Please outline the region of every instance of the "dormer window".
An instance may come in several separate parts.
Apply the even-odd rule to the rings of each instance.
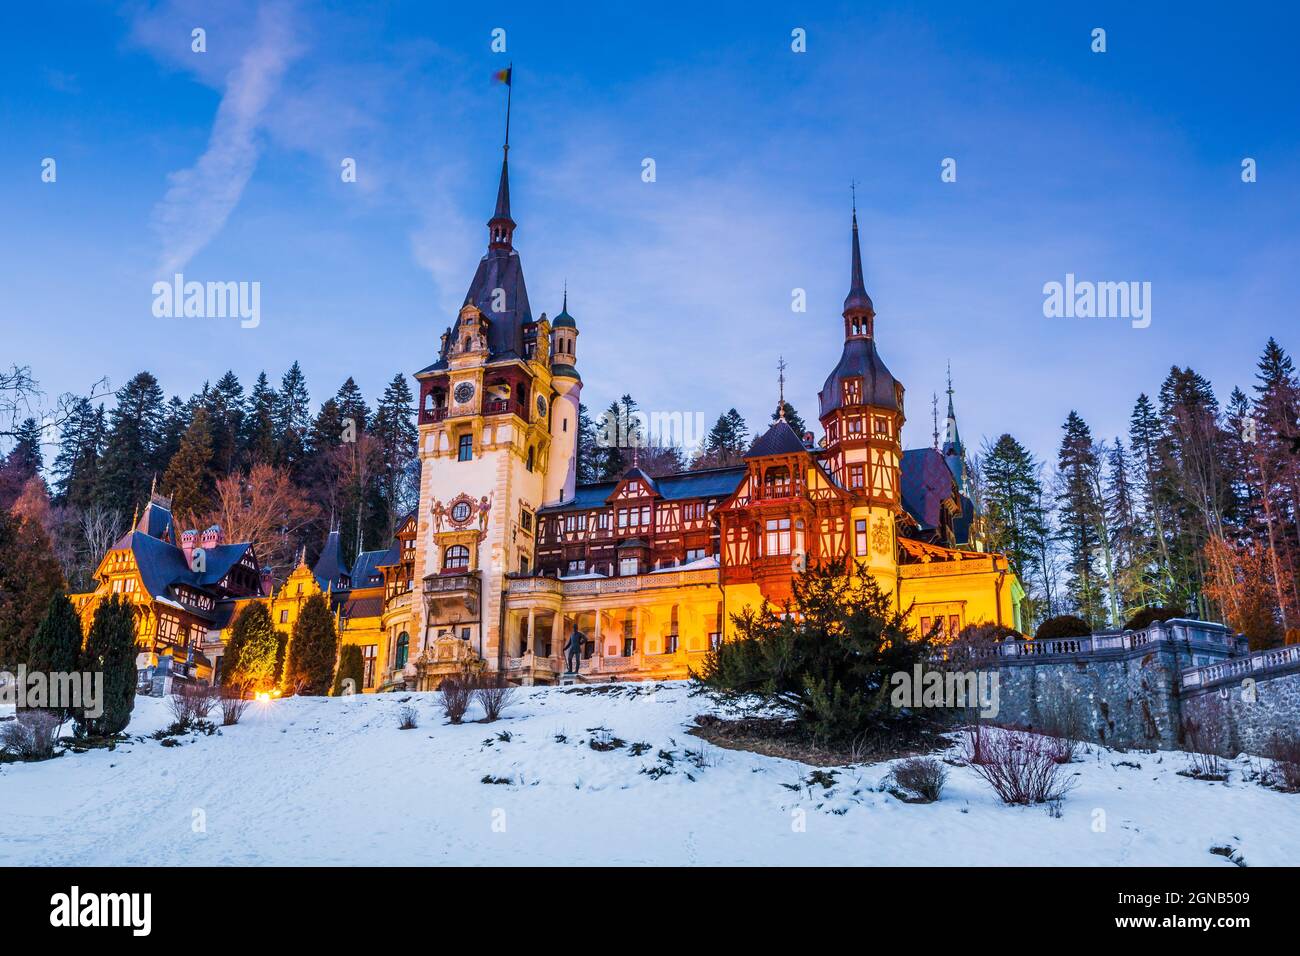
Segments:
[[[843,380],[843,403],[846,405],[857,405],[861,404],[862,398],[862,380],[859,376]]]

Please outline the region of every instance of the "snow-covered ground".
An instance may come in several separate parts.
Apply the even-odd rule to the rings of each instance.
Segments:
[[[1248,761],[1237,761],[1227,784],[1199,782],[1176,774],[1187,762],[1181,753],[1122,754],[1095,748],[1070,768],[1080,783],[1064,800],[1059,819],[1043,808],[1008,808],[967,768],[953,767],[940,803],[909,805],[877,789],[889,764],[840,768],[830,789],[807,782],[814,767],[717,747],[685,732],[712,704],[680,682],[660,686],[619,685],[612,693],[572,693],[552,688],[524,689],[499,723],[445,725],[434,694],[288,699],[253,705],[239,725],[167,746],[147,736],[170,722],[166,700],[138,698],[127,744],[37,763],[0,765],[0,865],[343,864],[557,864],[1234,865],[1209,848],[1231,845],[1250,866],[1293,864],[1300,858],[1300,796],[1272,792],[1244,779]],[[418,730],[397,729],[404,700],[419,710]],[[614,737],[625,742],[614,750],[595,750],[589,741]]]

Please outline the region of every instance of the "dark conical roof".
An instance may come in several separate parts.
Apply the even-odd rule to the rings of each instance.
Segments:
[[[896,381],[877,352],[874,339],[858,337],[846,339],[841,358],[826,380],[819,396],[820,418],[823,418],[843,405],[843,382],[847,379],[857,377],[862,378],[862,404],[890,410],[901,410],[896,389]]]
[[[572,316],[567,312],[567,288],[565,289],[563,301],[562,310],[551,323],[553,328],[576,328],[576,322]]]
[[[503,158],[496,204],[492,220],[508,220],[513,224],[511,216],[508,171],[508,146]]]
[[[852,311],[861,312],[874,312],[874,307],[872,301],[865,289],[860,247],[858,224],[855,210],[852,219],[852,249],[851,288],[844,302],[843,312],[846,314]]]

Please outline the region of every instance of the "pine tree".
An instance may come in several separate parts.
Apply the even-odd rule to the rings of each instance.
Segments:
[[[96,496],[99,502],[112,510],[129,515],[146,499],[153,479],[166,465],[166,461],[159,462],[158,453],[162,443],[163,413],[163,394],[154,375],[142,371],[116,392],[116,405],[110,413],[103,458],[99,470],[100,486]]]
[[[1104,503],[1108,532],[1114,551],[1115,575],[1122,605],[1126,609],[1140,604],[1142,591],[1141,538],[1138,513],[1131,475],[1132,469],[1130,458],[1121,439],[1117,437],[1107,455],[1107,471]]]
[[[1076,610],[1092,627],[1105,621],[1094,562],[1095,553],[1099,545],[1097,530],[1102,509],[1097,490],[1096,474],[1099,464],[1089,428],[1076,411],[1071,411],[1063,426],[1064,435],[1058,456],[1058,485],[1056,497],[1059,507],[1059,531],[1068,553],[1067,565],[1070,575],[1070,593]]]
[[[0,462],[0,510],[11,507],[29,481],[39,475],[43,465],[43,457],[41,449],[41,430],[35,418],[28,417],[21,422],[15,431],[16,439],[14,447]]]
[[[741,463],[750,443],[748,429],[745,419],[733,408],[720,415],[705,440],[702,452],[693,463],[694,468],[730,467]]]
[[[264,464],[269,465],[276,464],[277,448],[278,394],[270,385],[265,371],[259,373],[249,398],[242,420],[241,446],[248,465]]]
[[[54,480],[56,503],[80,509],[89,504],[92,499],[98,476],[98,462],[104,438],[104,411],[102,405],[94,406],[88,399],[79,398],[73,404],[62,427],[58,452],[51,470]]]
[[[85,643],[81,666],[83,670],[103,674],[102,714],[92,716],[84,710],[76,714],[78,736],[103,738],[118,734],[127,727],[134,704],[137,683],[135,629],[135,608],[124,596],[114,594],[102,601],[96,609]]]
[[[353,378],[349,376],[337,392],[334,400],[342,420],[350,419],[356,431],[360,432],[367,429],[370,423],[370,411],[359,388]]]
[[[330,689],[338,654],[339,644],[333,615],[324,596],[316,593],[306,600],[294,625],[285,660],[285,686],[301,694],[317,696],[326,695]]]
[[[230,474],[242,461],[241,435],[243,431],[244,405],[244,390],[235,373],[229,369],[217,382],[208,395],[206,405],[210,420],[212,443],[212,467],[218,475]]]
[[[48,603],[45,614],[37,628],[28,648],[27,667],[30,672],[39,672],[49,675],[76,672],[81,657],[83,636],[80,620],[71,602],[63,591],[55,593]],[[68,707],[52,708],[62,722],[72,715]]]
[[[791,427],[801,438],[808,430],[804,422],[796,410],[787,402],[782,402],[778,409],[772,413],[771,421],[774,425],[781,416],[781,411],[784,410],[784,417],[786,421]]]
[[[400,518],[415,505],[418,497],[418,477],[413,481],[418,461],[418,429],[415,423],[414,398],[405,375],[397,373],[387,386],[376,409],[374,424],[374,433],[380,444],[381,466],[378,482],[387,526],[384,540],[390,539]]]
[[[276,404],[275,430],[278,462],[288,468],[296,477],[300,475],[305,462],[309,432],[311,427],[310,400],[305,377],[299,364],[296,360],[283,376]]]
[[[237,688],[244,692],[258,692],[267,690],[274,684],[281,641],[265,603],[255,601],[247,604],[235,619],[222,663],[221,686],[231,688]]]
[[[1163,429],[1155,409],[1146,393],[1138,396],[1130,421],[1130,448],[1135,467],[1134,472],[1137,504],[1142,532],[1138,545],[1141,553],[1140,564],[1145,568],[1141,583],[1140,603],[1151,606],[1163,605],[1177,600],[1172,560],[1169,548],[1169,496],[1165,485],[1161,451],[1163,443]]]
[[[54,555],[49,538],[40,523],[0,509],[0,670],[27,661],[30,642],[52,599],[65,585],[62,570]]]
[[[576,441],[576,482],[581,485],[600,481],[602,474],[597,437],[596,426],[590,416],[588,406],[579,403],[578,429]]]
[[[185,520],[207,512],[212,507],[215,485],[215,476],[212,465],[213,452],[211,424],[208,410],[202,406],[197,409],[176,453],[169,464],[163,478],[162,486],[172,499],[172,512]]]
[[[625,394],[606,409],[596,427],[596,450],[595,459],[600,480],[619,479],[631,465],[631,449],[643,447],[647,441],[638,404],[630,395]]]
[[[337,672],[331,694],[333,696],[342,696],[346,693],[362,693],[364,681],[364,662],[361,646],[353,644],[346,644],[341,647]]]
[[[1049,533],[1041,505],[1043,491],[1039,478],[1040,465],[1029,451],[1010,434],[1004,434],[991,446],[986,444],[979,465],[985,511],[985,526],[989,550],[1007,555],[1027,592],[1032,596],[1036,587],[1045,604],[1050,593],[1050,582],[1046,579],[1042,553]],[[1038,604],[1037,600],[1031,596],[1031,605]]]

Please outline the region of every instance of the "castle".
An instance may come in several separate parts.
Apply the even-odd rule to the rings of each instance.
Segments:
[[[531,311],[511,210],[507,140],[486,249],[453,324],[442,334],[436,360],[418,371],[419,507],[401,522],[391,545],[344,564],[335,532],[312,567],[303,560],[279,589],[260,576],[252,547],[221,542],[219,528],[204,532],[204,568],[193,567],[194,532],[177,533],[165,498],[154,495],[132,530],[100,561],[96,591],[74,597],[84,616],[109,592],[129,593],[141,607],[141,673],[164,671],[202,680],[216,677],[231,622],[244,601],[268,601],[274,624],[288,631],[308,595],[327,593],[337,613],[342,640],[363,647],[366,691],[400,688],[428,690],[472,660],[521,684],[556,683],[564,676],[564,641],[575,626],[589,638],[575,680],[681,678],[698,665],[712,644],[732,634],[732,617],[746,608],[789,599],[793,576],[808,565],[840,558],[874,579],[917,628],[950,637],[969,623],[994,623],[1020,630],[1023,590],[1005,556],[983,550],[949,387],[947,437],[941,446],[903,451],[904,386],[891,375],[878,351],[874,305],[865,288],[856,211],[852,215],[850,283],[842,311],[844,345],[818,396],[822,440],[796,432],[782,416],[754,441],[740,465],[652,477],[635,464],[615,480],[576,484],[581,377],[577,369],[579,328],[565,301],[554,319]]]

